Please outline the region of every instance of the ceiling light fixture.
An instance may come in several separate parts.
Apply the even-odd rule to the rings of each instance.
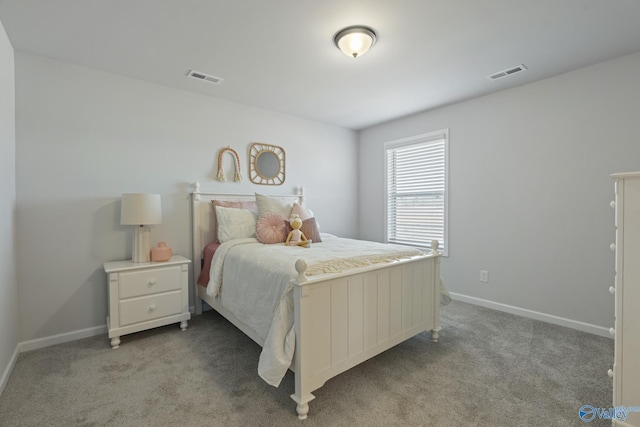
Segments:
[[[334,37],[334,43],[340,50],[348,56],[355,58],[366,53],[377,40],[377,36],[374,30],[365,26],[350,26],[338,31]]]

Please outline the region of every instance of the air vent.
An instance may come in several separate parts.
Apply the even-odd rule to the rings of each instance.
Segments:
[[[194,70],[190,70],[192,71],[189,71],[188,76],[199,80],[206,81],[213,84],[220,84],[222,83],[224,79],[214,76],[203,73]]]
[[[527,70],[527,69],[524,65],[520,64],[520,65],[504,70],[497,72],[487,76],[488,80],[495,80],[510,76],[517,73]]]

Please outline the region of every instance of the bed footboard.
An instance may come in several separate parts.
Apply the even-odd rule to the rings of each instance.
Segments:
[[[440,275],[439,258],[436,242],[432,253],[428,256],[396,262],[389,266],[376,266],[352,274],[309,279],[305,276],[306,262],[301,259],[296,262],[297,277],[294,288],[296,348],[294,356],[295,392],[291,397],[297,404],[297,411],[299,419],[306,419],[309,409],[309,403],[314,397],[311,392],[321,387],[327,380],[423,331],[432,330],[432,340],[437,341],[440,328],[439,311]]]

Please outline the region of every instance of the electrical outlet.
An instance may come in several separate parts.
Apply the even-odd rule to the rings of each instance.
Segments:
[[[489,272],[485,270],[481,270],[480,273],[480,281],[484,283],[488,283],[489,273]]]

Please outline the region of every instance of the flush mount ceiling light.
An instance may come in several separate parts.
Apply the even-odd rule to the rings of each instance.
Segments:
[[[355,58],[366,53],[370,48],[376,42],[377,36],[374,30],[365,26],[350,26],[338,31],[334,37],[334,43],[340,50],[348,56]]]

